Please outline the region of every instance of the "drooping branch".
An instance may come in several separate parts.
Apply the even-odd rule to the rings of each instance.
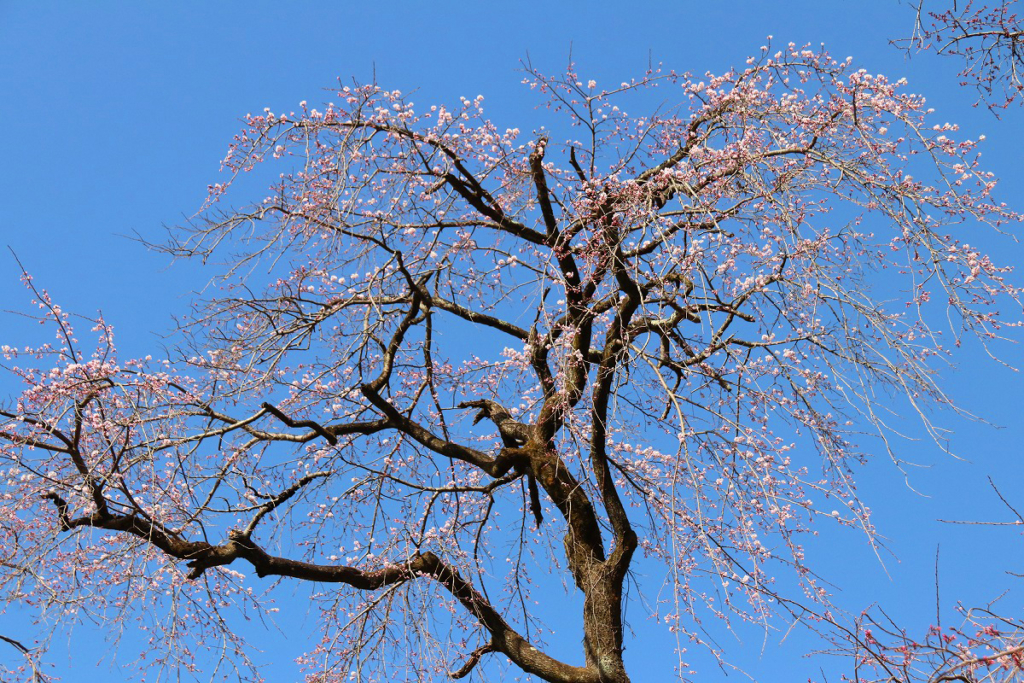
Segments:
[[[466,662],[458,669],[448,674],[450,678],[457,680],[468,676],[477,665],[485,654],[495,651],[494,645],[488,643],[472,651],[468,657]]]
[[[430,576],[463,605],[489,634],[494,651],[501,652],[525,671],[557,683],[598,683],[600,679],[595,671],[562,663],[537,649],[512,628],[483,595],[452,566],[432,552],[416,553],[402,563],[388,565],[378,570],[364,570],[345,565],[323,565],[270,555],[251,539],[246,531],[230,531],[226,542],[216,546],[204,541],[188,541],[136,516],[95,515],[69,519],[67,502],[54,493],[44,497],[54,500],[64,530],[85,526],[127,533],[156,546],[171,557],[187,561],[189,581],[197,579],[211,568],[228,565],[240,559],[251,563],[258,577],[279,576],[323,583],[341,583],[366,592],[411,581],[419,576]],[[265,514],[289,497],[316,474],[304,479],[278,496],[260,511]]]

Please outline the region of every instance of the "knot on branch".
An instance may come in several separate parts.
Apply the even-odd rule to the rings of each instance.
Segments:
[[[71,529],[71,520],[68,511],[68,503],[58,493],[50,491],[42,495],[42,498],[53,501],[57,511],[60,530],[65,531]]]
[[[505,447],[514,447],[523,445],[530,441],[533,434],[531,427],[513,419],[509,411],[495,401],[482,399],[462,402],[458,404],[458,408],[475,408],[480,409],[473,421],[474,425],[486,418],[492,421],[497,426]]]
[[[250,555],[258,550],[244,532],[232,529],[229,533],[229,540],[224,545],[208,546],[193,555],[193,559],[186,564],[191,569],[185,578],[189,580],[194,580],[200,577],[207,569],[218,566],[230,564],[236,559],[244,554]],[[258,564],[254,561],[254,565]]]
[[[533,440],[534,432],[532,427],[514,420],[506,409],[496,402],[482,399],[459,403],[459,408],[479,408],[472,424],[476,424],[485,418],[489,419],[498,427],[504,446],[497,459],[497,463],[507,463],[518,471],[527,475],[527,481],[531,511],[538,529],[544,521],[538,486],[531,467],[528,449],[521,448]]]

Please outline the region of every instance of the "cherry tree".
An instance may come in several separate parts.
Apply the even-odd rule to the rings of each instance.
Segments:
[[[376,84],[341,87],[330,104],[248,116],[200,213],[160,248],[220,268],[165,358],[122,358],[108,322],[75,318],[25,275],[42,323],[57,336],[49,343],[4,345],[5,368],[25,389],[0,407],[0,581],[4,598],[58,619],[100,621],[112,634],[139,629],[146,644],[139,662],[211,679],[258,677],[239,618],[273,620],[281,590],[307,586],[310,647],[299,663],[309,681],[522,677],[565,683],[630,681],[626,605],[676,635],[678,676],[687,680],[686,648],[700,646],[728,661],[709,633],[710,623],[771,625],[798,615],[853,655],[855,666],[890,676],[904,656],[906,679],[1020,668],[1018,630],[989,624],[953,652],[943,634],[919,640],[841,617],[803,550],[813,522],[859,528],[872,543],[876,532],[852,476],[870,452],[896,451],[879,401],[896,401],[931,431],[931,407],[952,408],[935,375],[968,336],[989,344],[1019,313],[1019,293],[1002,267],[962,240],[961,232],[1021,219],[992,196],[996,180],[979,167],[978,142],[931,118],[923,97],[827,54],[791,44],[780,50],[766,46],[742,68],[702,78],[658,69],[617,85],[527,69],[525,83],[547,107],[541,133],[501,127],[484,117],[484,97],[426,109]],[[576,601],[580,647],[551,637],[552,595],[562,584]],[[268,179],[270,190],[253,203],[231,204],[247,178]]]

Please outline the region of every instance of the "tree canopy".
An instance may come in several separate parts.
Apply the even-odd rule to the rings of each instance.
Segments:
[[[340,87],[328,103],[248,116],[200,213],[157,247],[178,258],[216,264],[217,273],[162,359],[121,357],[110,324],[76,319],[24,274],[52,344],[3,346],[4,366],[25,388],[0,407],[0,582],[6,598],[32,602],[68,619],[88,617],[126,627],[145,612],[151,662],[184,672],[249,679],[248,644],[232,623],[236,611],[255,618],[277,608],[259,586],[306,582],[315,619],[303,667],[309,681],[467,678],[529,675],[551,682],[623,682],[643,676],[622,655],[631,638],[623,612],[628,603],[644,604],[685,648],[697,643],[727,661],[706,622],[778,624],[800,617],[846,653],[858,680],[975,680],[1020,675],[1018,622],[975,613],[976,630],[918,635],[840,615],[802,547],[816,521],[860,529],[872,543],[876,533],[853,476],[868,454],[886,450],[893,433],[878,402],[895,400],[937,438],[931,409],[953,407],[936,380],[966,337],[989,343],[1020,316],[1020,291],[1001,265],[967,243],[962,229],[1017,223],[1022,217],[994,196],[996,180],[978,164],[978,143],[931,116],[922,96],[819,49],[766,45],[741,68],[703,77],[656,68],[620,84],[597,83],[571,68],[555,77],[525,66],[526,83],[550,117],[540,132],[499,127],[484,116],[484,97],[424,108],[376,83]],[[579,649],[549,648],[544,622],[563,587],[578,599]],[[247,174],[270,184],[261,197],[235,188]],[[41,676],[31,659],[22,674]]]

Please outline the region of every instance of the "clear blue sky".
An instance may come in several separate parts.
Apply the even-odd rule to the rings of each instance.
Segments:
[[[416,93],[417,104],[443,103],[483,93],[491,116],[501,124],[529,129],[543,122],[516,66],[527,55],[544,71],[559,71],[572,53],[582,77],[615,82],[640,74],[650,61],[698,73],[740,65],[773,33],[775,42],[822,43],[837,57],[854,56],[857,65],[894,78],[908,76],[913,91],[926,93],[941,119],[960,122],[968,136],[986,133],[985,165],[1003,179],[1002,196],[1011,202],[1024,196],[1020,167],[1022,114],[1014,109],[999,122],[984,110],[972,109],[973,93],[956,87],[956,63],[921,54],[909,61],[887,41],[910,31],[914,13],[898,0],[675,1],[659,2],[334,2],[56,2],[0,0],[0,130],[5,132],[0,160],[0,245],[12,247],[36,279],[67,309],[90,315],[101,308],[128,353],[144,354],[158,348],[173,312],[185,310],[188,291],[202,287],[205,275],[192,265],[173,267],[128,238],[135,233],[159,241],[162,226],[178,223],[198,208],[242,115],[263,109],[292,110],[304,99],[314,103],[340,76]],[[963,406],[1001,426],[1000,430],[946,416],[953,448],[965,461],[940,456],[928,443],[905,445],[908,458],[934,465],[913,475],[914,494],[883,455],[861,478],[863,495],[898,559],[885,557],[889,578],[862,542],[836,535],[820,545],[827,577],[847,588],[840,600],[854,611],[877,600],[922,632],[934,615],[934,555],[940,542],[943,604],[983,602],[1011,583],[1004,570],[1024,571],[1024,554],[1014,530],[943,525],[936,519],[1010,520],[987,485],[988,475],[1024,507],[1020,444],[1024,442],[1024,421],[1019,418],[1024,378],[967,347],[947,385]],[[92,667],[103,647],[102,634],[87,624],[77,631],[71,658],[59,642],[49,660],[65,681],[122,680],[120,672]],[[759,656],[760,640],[744,640],[748,669],[765,681],[803,680],[817,665],[771,655]],[[7,309],[26,309],[28,301],[12,256],[0,252],[0,296]],[[981,235],[968,241],[996,249],[1002,262],[1021,262],[1024,250],[1011,242]],[[24,613],[0,614],[0,634],[31,640]],[[24,330],[11,317],[0,318],[0,343],[18,343]],[[278,656],[267,678],[283,681],[297,679],[287,658]],[[301,651],[302,621],[296,618],[283,651]],[[633,645],[637,657],[655,658],[663,642]],[[1024,365],[1022,351],[1008,345],[999,349],[1010,364]],[[272,652],[282,635],[253,636]],[[712,668],[701,680],[721,676]]]

